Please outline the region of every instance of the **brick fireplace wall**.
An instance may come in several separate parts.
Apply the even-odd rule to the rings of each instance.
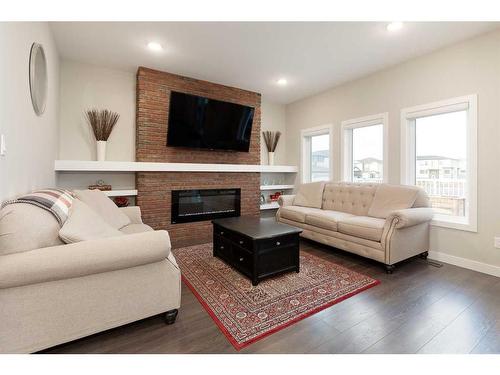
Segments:
[[[261,98],[260,94],[240,89],[140,67],[137,74],[136,160],[140,162],[152,162],[260,164],[260,136]],[[156,229],[165,229],[169,231],[173,247],[192,242],[210,241],[212,230],[210,221],[187,223],[171,224],[171,190],[226,188],[241,188],[241,215],[259,216],[260,188],[260,173],[202,173],[180,172],[148,172],[136,174],[136,185],[138,192],[137,203],[141,208],[144,222]],[[166,146],[170,92],[177,91],[250,106],[255,108],[250,147],[249,152],[216,151],[171,147]]]

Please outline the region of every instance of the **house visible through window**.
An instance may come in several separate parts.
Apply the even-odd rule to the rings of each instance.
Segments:
[[[352,181],[371,182],[381,182],[383,179],[383,125],[379,124],[353,129],[352,132]]]
[[[385,179],[384,172],[384,151],[387,140],[385,130],[387,119],[387,114],[381,114],[342,122],[343,151],[342,153],[343,179],[347,181],[362,182],[381,182]]]
[[[311,153],[310,180],[311,182],[320,181],[325,181],[329,179],[329,167],[330,163],[329,150],[329,143],[330,141],[329,134],[322,134],[324,135],[311,136]]]
[[[472,95],[402,110],[402,151],[401,155],[403,160],[402,182],[406,184],[414,184],[423,188],[429,196],[431,205],[435,211],[434,224],[447,227],[475,231],[477,219],[476,206],[477,195],[476,190],[476,133],[477,111],[476,96]]]
[[[467,110],[455,112],[417,118],[415,120],[416,164],[415,168],[416,174],[416,185],[422,187],[429,195],[432,206],[438,214],[466,217],[467,191]]]
[[[303,181],[307,182],[326,181],[330,179],[331,173],[331,150],[330,146],[331,140],[331,128],[330,126],[307,129],[302,131],[302,156],[303,162],[302,166],[303,172]]]

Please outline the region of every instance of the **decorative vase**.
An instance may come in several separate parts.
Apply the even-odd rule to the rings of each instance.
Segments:
[[[268,165],[274,165],[274,152],[268,152]]]
[[[105,161],[106,157],[106,147],[107,141],[97,141],[97,161]]]

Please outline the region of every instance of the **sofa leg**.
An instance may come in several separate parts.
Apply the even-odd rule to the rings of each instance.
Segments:
[[[420,254],[420,258],[425,259],[427,259],[429,254],[427,250],[426,252],[424,252]]]
[[[178,314],[178,309],[172,309],[174,310],[167,311],[164,316],[165,322],[168,325],[173,324],[175,321]]]
[[[386,273],[388,274],[392,274],[395,268],[395,266],[393,265],[385,265]]]

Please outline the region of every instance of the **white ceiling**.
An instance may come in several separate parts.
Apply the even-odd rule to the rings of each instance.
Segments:
[[[267,99],[282,103],[288,103],[401,62],[499,27],[500,23],[472,22],[423,22],[405,23],[402,30],[390,33],[386,29],[387,23],[373,22],[358,22],[286,23],[272,22],[268,23],[174,22],[64,22],[51,24],[60,55],[64,58],[135,72],[139,65],[250,90],[262,93]],[[165,50],[159,53],[150,51],[146,46],[149,41],[156,41],[162,44]],[[285,87],[277,86],[276,81],[283,76],[289,82]]]

